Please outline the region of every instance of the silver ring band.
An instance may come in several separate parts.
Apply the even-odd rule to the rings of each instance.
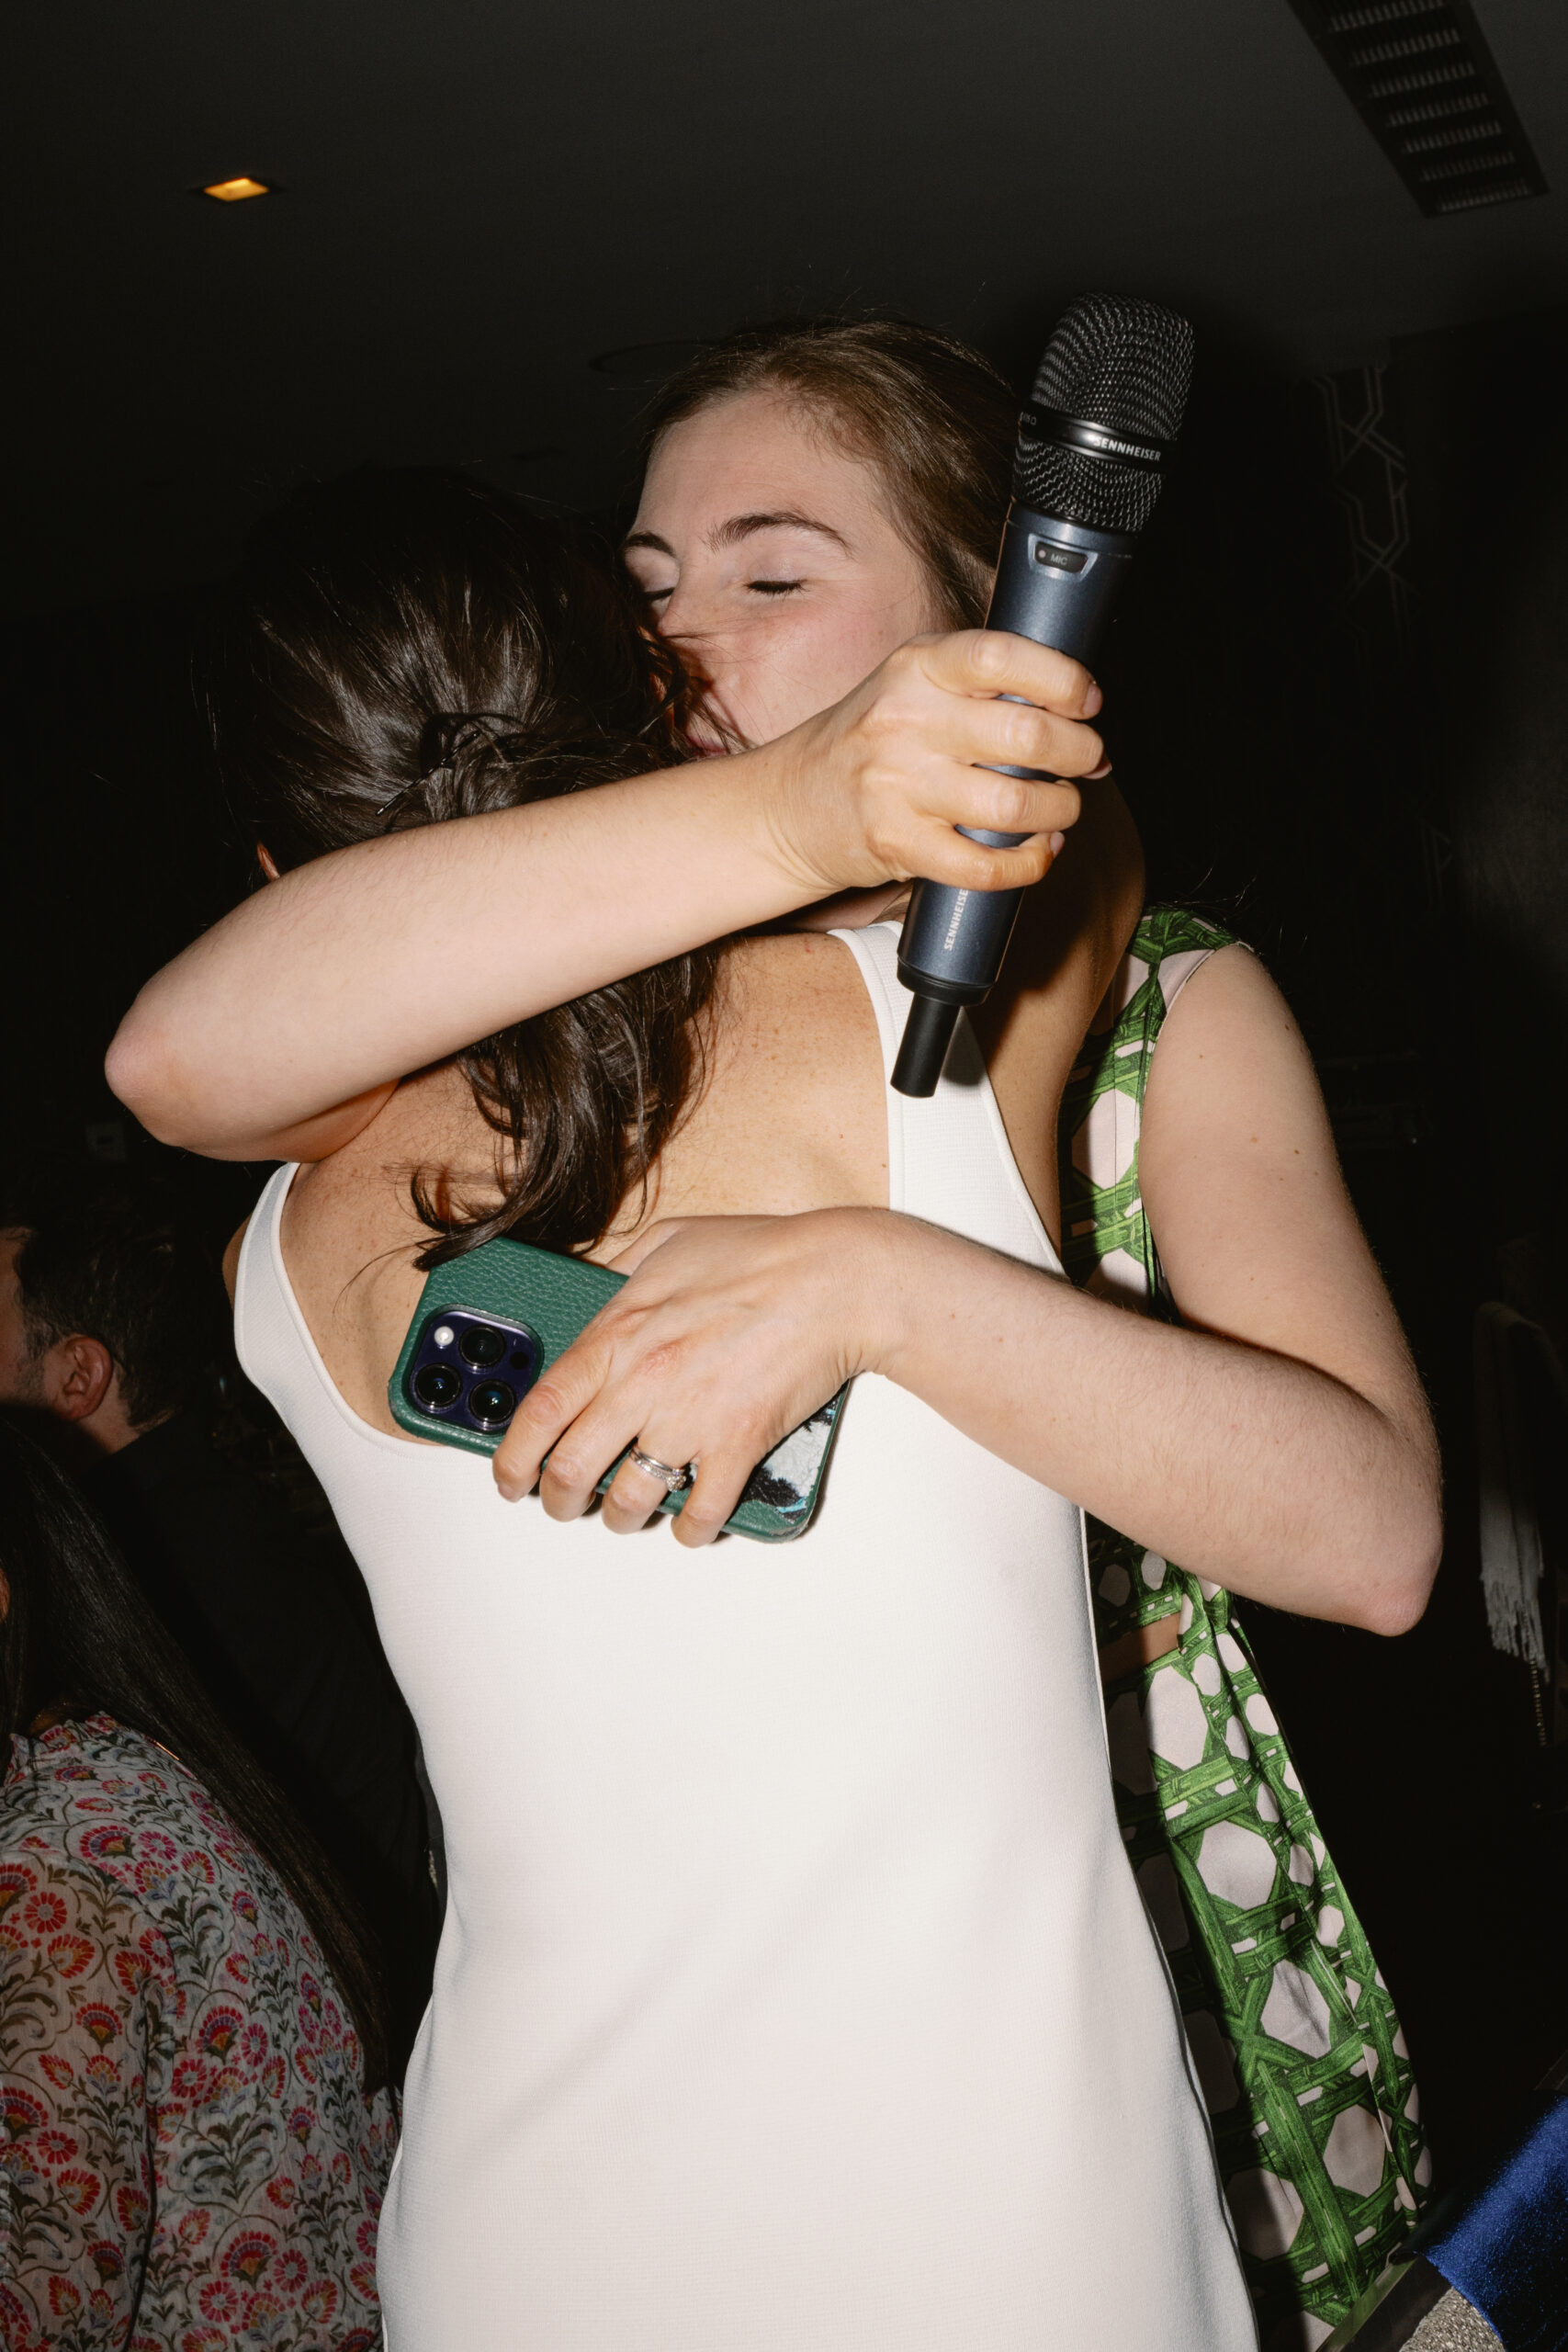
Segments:
[[[634,1445],[629,1448],[629,1458],[645,1473],[662,1481],[670,1494],[680,1491],[691,1483],[691,1465],[674,1466],[665,1464]]]

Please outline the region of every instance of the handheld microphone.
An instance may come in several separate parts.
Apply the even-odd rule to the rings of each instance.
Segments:
[[[1010,507],[986,627],[1022,636],[1088,663],[1098,647],[1115,594],[1162,488],[1163,471],[1185,410],[1192,369],[1193,332],[1184,318],[1151,301],[1087,295],[1071,303],[1047,346],[1020,425]],[[929,1097],[936,1088],[961,1006],[983,1001],[997,979],[1023,895],[1022,889],[985,892],[921,881],[916,883],[898,948],[898,975],[914,997],[891,1080],[906,1096]],[[1013,847],[1029,836],[963,827],[968,838],[990,847]],[[1043,772],[1006,767],[1001,773],[1041,778]]]

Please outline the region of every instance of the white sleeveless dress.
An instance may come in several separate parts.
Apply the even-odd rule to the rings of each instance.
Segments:
[[[389,2352],[1253,2352],[1256,2334],[1163,1961],[1123,1855],[1111,1797],[1078,1509],[973,1443],[911,1395],[874,1375],[855,1383],[816,1523],[785,1547],[731,1539],[691,1555],[661,1525],[629,1539],[500,1500],[484,1462],[371,1430],[334,1390],[292,1295],[278,1246],[288,1168],[264,1192],[241,1257],[236,1310],[241,1360],[301,1443],[367,1577],[387,1653],[416,1720],[445,1828],[450,1894],[433,1993],[407,2076],[403,2138],[382,2219],[378,2268]],[[930,1102],[888,1096],[891,1204],[1055,1275],[1058,1264],[1015,1166],[977,1047],[962,1023],[946,1077]],[[892,930],[840,935],[871,989],[889,1070],[908,1000],[897,980]]]

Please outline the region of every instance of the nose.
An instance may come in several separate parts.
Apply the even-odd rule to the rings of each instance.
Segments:
[[[713,616],[703,609],[705,602],[699,590],[687,578],[681,578],[665,600],[659,619],[660,633],[695,645],[711,628]]]

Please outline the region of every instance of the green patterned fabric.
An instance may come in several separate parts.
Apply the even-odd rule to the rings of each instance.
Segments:
[[[1393,2005],[1320,1834],[1228,1594],[1090,1520],[1090,1579],[1100,1648],[1172,1614],[1179,1620],[1178,1646],[1151,1665],[1138,1665],[1107,1683],[1108,1732],[1118,1810],[1131,1862],[1168,1956],[1259,2320],[1262,2352],[1293,2352],[1323,2344],[1408,2232],[1430,2177],[1409,2056]],[[1075,1283],[1144,1311],[1172,1316],[1138,1189],[1138,1138],[1142,1103],[1160,1026],[1181,985],[1231,935],[1189,913],[1145,914],[1064,1099],[1062,1122],[1063,1260]]]

